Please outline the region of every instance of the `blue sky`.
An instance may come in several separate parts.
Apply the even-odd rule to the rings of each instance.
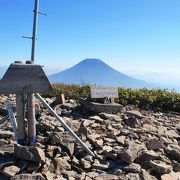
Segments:
[[[118,70],[139,76],[146,79],[147,73],[165,73],[169,79],[169,82],[173,81],[177,82],[180,77],[179,71],[180,63],[180,0],[40,0],[40,11],[47,13],[49,16],[39,16],[38,32],[38,36],[36,54],[36,63],[41,64],[50,69],[61,70],[73,65],[86,58],[98,58],[102,60]],[[7,66],[15,60],[20,60],[24,61],[30,59],[31,49],[31,41],[26,39],[22,39],[21,36],[31,36],[32,32],[32,27],[34,0],[1,0],[0,7],[1,28],[0,29],[0,52],[1,66]],[[162,82],[166,80],[159,78]]]

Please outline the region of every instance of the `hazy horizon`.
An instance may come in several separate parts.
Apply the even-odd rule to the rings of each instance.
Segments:
[[[175,90],[179,92],[180,92],[180,85],[177,84],[180,78],[180,73],[169,72],[165,72],[161,71],[162,72],[158,72],[151,70],[153,71],[145,71],[143,70],[139,71],[135,69],[121,68],[117,68],[118,66],[114,67],[112,67],[116,70],[137,79],[147,81],[145,82],[153,83],[159,85],[160,88],[166,88],[170,90],[176,89]],[[63,71],[75,65],[75,64],[68,67],[54,68],[46,68],[45,66],[45,72],[49,75]],[[78,61],[76,64],[79,63]]]

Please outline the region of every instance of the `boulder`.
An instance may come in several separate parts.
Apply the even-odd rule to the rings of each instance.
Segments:
[[[96,169],[104,171],[108,169],[109,166],[107,162],[103,161],[105,162],[101,162],[98,160],[96,158],[92,166],[93,169]]]
[[[99,113],[99,117],[106,120],[107,119],[111,120],[112,121],[118,121],[116,122],[123,120],[120,118],[121,117],[115,114],[103,113]]]
[[[149,168],[150,162],[151,160],[155,160],[159,158],[159,155],[152,150],[148,151],[149,150],[145,150],[141,152],[138,157],[135,161],[135,162],[139,164],[143,167],[145,168]]]
[[[84,168],[82,169],[90,169],[91,167],[91,163],[88,161],[82,158],[80,161],[80,165]]]
[[[93,120],[97,123],[101,123],[99,124],[103,123],[104,120],[98,116],[97,115],[95,116],[90,116],[89,119],[91,120]]]
[[[63,170],[71,170],[71,166],[65,159],[61,158],[54,158],[53,162],[55,167],[55,168],[54,170],[55,174],[61,175]]]
[[[161,180],[180,180],[180,172],[174,173],[175,172],[170,172],[172,173],[162,175],[161,178]]]
[[[161,148],[163,148],[163,144],[162,143],[158,138],[154,137],[149,139],[148,140],[148,141],[146,145],[147,149],[152,150],[157,150]]]
[[[169,144],[167,148],[165,148],[165,152],[172,158],[176,160],[180,160],[180,146],[171,144],[170,146]]]
[[[119,180],[119,176],[110,174],[102,173],[104,174],[100,174],[100,175],[95,177],[94,180]]]
[[[35,147],[28,147],[22,146],[18,144],[15,144],[14,147],[14,155],[19,158],[22,159],[36,162],[45,163],[45,154],[43,150],[39,148]]]
[[[9,166],[15,164],[15,159],[13,155],[9,154],[4,154],[6,155],[0,156],[0,169],[6,166]]]
[[[127,117],[129,118],[125,118],[124,121],[126,125],[132,128],[138,128],[140,125],[140,123],[138,119],[134,117]]]
[[[41,173],[39,173],[35,174],[31,175],[33,174],[19,174],[12,177],[11,176],[11,180],[45,180],[45,179],[42,175]]]
[[[150,165],[153,170],[154,171],[160,174],[165,174],[171,172],[173,168],[172,165],[169,165],[164,162],[157,160],[153,160],[155,161],[150,161]]]
[[[120,155],[121,160],[126,162],[128,163],[132,163],[138,156],[139,151],[142,150],[143,146],[140,145],[134,142],[130,141],[130,142],[127,147],[126,147],[119,152],[118,155],[119,157]]]
[[[149,174],[145,169],[141,169],[140,176],[141,180],[157,180],[157,178]]]
[[[102,148],[103,146],[103,140],[101,139],[97,139],[93,141],[93,145],[94,144],[96,148]]]
[[[1,129],[0,134],[0,138],[10,138],[14,136],[14,133],[10,131],[2,131]]]
[[[130,173],[140,173],[141,169],[141,166],[140,165],[135,163],[133,163],[129,164],[129,165],[122,168],[125,172]]]
[[[127,180],[140,180],[140,178],[139,174],[135,173],[128,173],[126,176]]]
[[[5,167],[1,170],[1,174],[2,173],[6,176],[11,177],[18,173],[20,170],[21,169],[14,165],[11,166]]]
[[[139,119],[144,118],[144,117],[141,112],[140,112],[136,110],[131,110],[133,111],[127,111],[127,115],[130,116],[132,116]]]

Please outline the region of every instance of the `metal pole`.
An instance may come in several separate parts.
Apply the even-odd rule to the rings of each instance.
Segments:
[[[36,141],[36,134],[35,111],[35,105],[34,94],[32,93],[28,93],[27,96],[28,115],[28,136],[30,143],[30,145],[34,145]],[[32,44],[31,61],[33,64],[35,60],[35,56],[36,40],[37,27],[38,21],[38,16],[39,4],[39,0],[35,0],[34,9],[34,16],[33,27]]]
[[[91,156],[95,156],[93,152],[84,144],[81,140],[72,130],[64,121],[61,117],[59,117],[57,113],[51,108],[41,96],[37,93],[36,96],[42,103],[42,104],[48,108],[48,109],[56,118],[62,125],[68,132],[69,130],[69,132],[81,145]]]
[[[33,28],[32,43],[32,48],[31,57],[31,61],[34,62],[35,58],[35,54],[36,40],[37,25],[38,21],[38,14],[39,4],[39,0],[35,0],[34,11],[34,15]]]

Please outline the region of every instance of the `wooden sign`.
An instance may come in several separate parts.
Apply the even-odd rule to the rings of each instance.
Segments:
[[[15,64],[11,64],[0,82],[0,94],[4,94],[23,93],[38,93],[47,92],[51,90],[52,88],[50,83],[41,66],[40,65],[28,64],[19,64],[13,63]]]
[[[95,86],[91,86],[90,88],[91,94],[91,98],[95,98],[93,99],[100,98],[104,98],[106,97],[111,98],[118,98],[118,90],[117,88],[109,87]]]

